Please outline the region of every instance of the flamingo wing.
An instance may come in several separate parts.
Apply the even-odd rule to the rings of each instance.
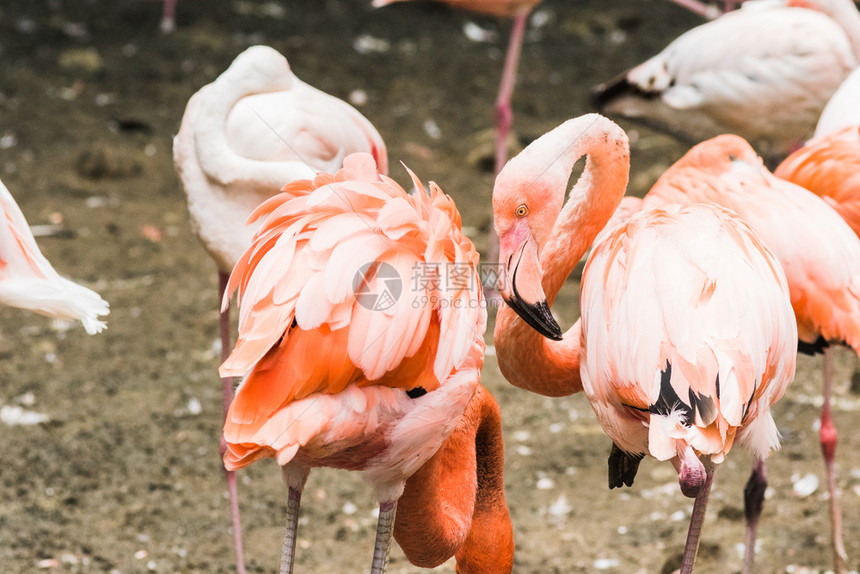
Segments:
[[[718,463],[738,437],[757,453],[766,452],[777,445],[776,428],[766,411],[783,393],[794,372],[796,329],[782,269],[755,234],[733,214],[714,205],[700,205],[682,209],[675,205],[638,214],[595,248],[587,263],[582,286],[583,385],[604,428],[622,450],[634,453],[649,452],[661,461],[679,454],[679,444],[689,445]]]
[[[229,282],[224,305],[237,290],[240,310],[238,342],[221,369],[222,376],[249,374],[238,390],[225,426],[225,435],[244,436],[259,429],[271,415],[287,404],[315,393],[337,394],[351,384],[432,391],[465,361],[475,344],[482,344],[486,320],[477,273],[478,256],[471,242],[462,233],[460,219],[452,201],[432,184],[429,195],[414,175],[415,195],[408,195],[395,181],[377,174],[375,162],[370,154],[354,154],[344,159],[344,168],[335,175],[320,174],[314,179],[294,182],[258,208],[251,218],[266,217],[252,245],[237,263]]]
[[[21,211],[8,189],[0,181],[0,208],[2,212],[0,219],[0,301],[12,306],[30,310],[51,317],[67,320],[79,320],[90,335],[99,332],[107,325],[99,317],[109,314],[109,305],[97,293],[60,276],[40,251]]]

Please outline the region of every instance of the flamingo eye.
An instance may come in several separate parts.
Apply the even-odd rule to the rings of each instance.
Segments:
[[[517,207],[515,214],[516,213],[517,217],[525,217],[528,213],[528,207],[524,204]]]
[[[729,160],[731,161],[735,161],[739,158],[733,154],[729,154],[728,157]]]

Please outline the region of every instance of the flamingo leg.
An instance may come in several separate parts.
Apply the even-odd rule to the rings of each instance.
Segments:
[[[380,502],[379,516],[378,520],[376,538],[371,569],[371,574],[385,574],[387,567],[392,534],[394,526],[397,506],[397,501]]]
[[[704,481],[696,495],[692,512],[691,520],[680,570],[680,574],[691,574],[695,563],[710,492],[712,484],[714,471],[713,468],[707,468]]]
[[[227,483],[229,504],[230,503],[234,544],[237,566],[237,574],[245,574],[245,570],[243,548],[236,476],[235,472],[224,469]],[[221,360],[222,364],[230,354],[231,342],[229,309],[225,309],[220,315]],[[225,420],[233,397],[233,377],[222,377],[222,385],[224,408],[224,414]],[[222,301],[229,277],[227,273],[219,271],[219,306]],[[222,458],[226,450],[226,444],[222,435],[220,443],[220,454]]]
[[[499,89],[495,105],[496,134],[495,143],[495,173],[498,174],[507,162],[507,139],[512,124],[513,116],[511,102],[517,74],[518,65],[528,13],[523,11],[515,17],[510,37]],[[491,222],[488,240],[487,257],[488,261],[494,263],[498,261],[498,239],[494,226]],[[495,292],[492,288],[487,290]]]
[[[767,483],[764,461],[762,458],[757,458],[749,479],[744,489],[744,506],[746,521],[745,549],[742,570],[742,574],[752,574],[755,555],[755,543],[757,535],[757,527],[761,515]]]
[[[820,430],[820,442],[825,464],[825,472],[829,498],[829,506],[834,557],[834,569],[837,574],[843,574],[845,570],[845,563],[847,559],[842,534],[842,522],[841,509],[839,504],[834,465],[835,452],[837,443],[837,432],[832,420],[831,411],[832,348],[827,346],[824,350],[823,396]]]
[[[282,550],[279,574],[292,574],[294,561],[297,537],[297,530],[302,490],[290,486],[288,490],[286,529]]]
[[[309,469],[296,463],[292,463],[282,467],[282,473],[284,480],[288,487],[287,513],[286,526],[279,570],[279,574],[292,574],[296,547],[298,522],[302,492],[309,473]]]
[[[713,19],[721,15],[722,11],[718,8],[712,5],[706,3],[700,0],[669,0],[672,2],[694,13],[695,14],[708,19]],[[726,0],[727,9],[731,0]]]
[[[164,0],[163,5],[162,18],[160,24],[160,29],[162,33],[167,34],[173,31],[175,27],[175,8],[177,0]]]

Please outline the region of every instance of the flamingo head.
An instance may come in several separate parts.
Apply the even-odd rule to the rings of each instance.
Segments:
[[[503,174],[499,175],[493,197],[494,221],[499,238],[500,293],[503,300],[528,324],[545,337],[555,340],[561,340],[563,334],[561,328],[552,316],[542,284],[543,274],[540,258],[540,252],[557,217],[561,206],[554,196],[536,186],[517,193],[506,193],[500,182]]]

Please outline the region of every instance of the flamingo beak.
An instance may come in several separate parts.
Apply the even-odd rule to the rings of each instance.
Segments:
[[[553,340],[562,340],[563,332],[551,312],[542,288],[542,272],[536,242],[530,234],[515,248],[505,238],[500,240],[500,266],[502,270],[500,277],[500,293],[503,300],[529,325],[542,335]]]

